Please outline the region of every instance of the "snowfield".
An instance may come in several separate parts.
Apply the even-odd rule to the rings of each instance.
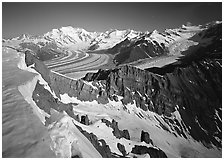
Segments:
[[[153,141],[154,145],[160,148],[166,153],[168,157],[208,157],[221,156],[219,151],[215,149],[208,149],[203,146],[203,144],[196,141],[187,133],[185,134],[189,136],[187,141],[185,138],[178,136],[177,138],[175,135],[163,130],[159,123],[161,123],[165,126],[171,131],[170,127],[158,114],[148,111],[146,112],[139,108],[137,108],[135,103],[126,105],[127,110],[123,110],[123,104],[120,102],[110,101],[107,105],[98,104],[96,101],[90,102],[85,101],[85,102],[80,101],[73,97],[70,97],[67,94],[61,95],[61,101],[65,103],[78,103],[78,105],[74,107],[74,112],[86,115],[95,123],[93,125],[87,126],[83,125],[78,122],[75,123],[80,126],[85,130],[91,133],[91,132],[105,140],[112,150],[118,154],[120,154],[115,145],[119,142],[111,133],[111,129],[106,126],[100,122],[100,119],[104,118],[111,121],[113,119],[117,120],[121,130],[126,129],[129,131],[131,138],[131,143],[124,140],[121,144],[125,144],[126,151],[130,152],[130,147],[136,144],[141,144],[140,139],[140,135],[142,129],[150,133],[150,136]],[[179,120],[177,121],[182,121],[178,111],[173,114]],[[136,115],[140,113],[146,118],[140,118]]]
[[[65,114],[65,115],[55,123],[49,126],[48,127],[50,136],[53,142],[51,145],[52,150],[55,151],[55,152],[58,157],[69,158],[75,155],[76,155],[83,158],[102,158],[102,157],[89,141],[77,128],[74,124],[74,120]]]

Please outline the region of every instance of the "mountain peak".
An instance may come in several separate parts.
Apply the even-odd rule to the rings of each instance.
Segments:
[[[157,34],[160,33],[156,30],[153,30],[152,33],[153,34]]]
[[[61,27],[59,30],[66,34],[75,33],[75,32],[82,33],[86,33],[84,34],[90,33],[85,30],[86,29],[81,28],[77,28],[79,27],[75,28],[71,26],[66,26],[68,27]]]

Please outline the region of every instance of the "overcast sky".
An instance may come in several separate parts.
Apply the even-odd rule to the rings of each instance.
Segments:
[[[55,28],[59,28],[63,26],[70,26],[83,28],[89,31],[105,31],[111,29],[131,29],[139,31],[151,31],[155,29],[162,31],[166,28],[173,28],[178,27],[189,22],[193,24],[202,24],[216,20],[221,20],[222,12],[222,6],[221,2],[215,3],[202,2],[198,3],[191,2],[185,3],[181,2],[177,3],[165,2],[157,3],[153,2],[129,3],[114,3],[116,2],[108,3],[92,3],[88,2],[82,3],[59,3],[22,3],[4,2],[2,5],[2,30],[4,38],[10,38],[18,36],[24,33],[27,33],[35,35],[43,34]]]

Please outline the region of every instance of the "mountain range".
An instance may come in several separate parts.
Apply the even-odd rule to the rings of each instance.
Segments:
[[[17,88],[33,109],[34,113],[48,130],[51,141],[49,145],[57,157],[88,157],[95,158],[104,157],[108,158],[133,157],[143,158],[188,157],[221,157],[222,153],[222,51],[222,22],[216,21],[202,25],[194,26],[184,25],[175,29],[167,29],[161,33],[156,30],[149,32],[141,32],[128,29],[120,31],[115,29],[104,32],[89,32],[81,28],[65,27],[53,30],[41,36],[24,35],[3,41],[3,47],[6,51],[12,49],[23,53],[18,67],[24,71],[36,73],[35,77],[26,84]],[[83,73],[81,77],[77,75]]]

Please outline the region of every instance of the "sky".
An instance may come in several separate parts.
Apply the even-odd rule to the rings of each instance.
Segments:
[[[16,37],[22,34],[26,33],[34,35],[42,35],[45,33],[50,31],[55,28],[60,28],[63,26],[72,26],[86,29],[88,31],[92,31],[103,32],[110,29],[132,29],[138,31],[151,31],[155,30],[162,31],[167,28],[176,28],[188,22],[195,24],[205,24],[205,23],[217,20],[222,20],[222,6],[221,2],[162,2],[158,3],[154,2],[109,2],[105,3],[95,2],[41,2],[42,3],[32,2],[27,3],[23,2],[2,2],[2,32],[3,38],[9,38]]]

